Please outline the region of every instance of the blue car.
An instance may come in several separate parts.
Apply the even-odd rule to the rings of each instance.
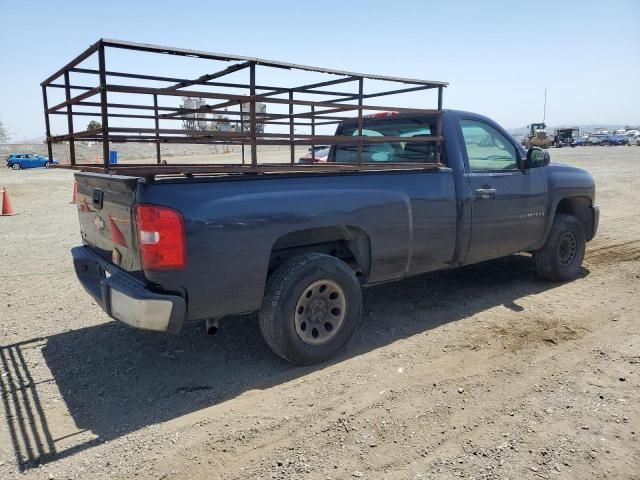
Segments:
[[[7,167],[17,170],[28,168],[38,168],[43,167],[48,168],[54,164],[58,164],[59,162],[55,160],[51,160],[47,157],[34,154],[12,154],[7,157],[6,162]]]
[[[616,145],[627,145],[629,141],[628,140],[625,136],[621,135],[609,135],[608,138],[608,144],[613,146]]]

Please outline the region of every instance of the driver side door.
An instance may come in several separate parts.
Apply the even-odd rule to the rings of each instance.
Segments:
[[[471,193],[472,226],[470,244],[464,263],[473,263],[500,257],[527,250],[538,240],[544,231],[547,199],[547,192],[544,168],[536,168],[524,170],[519,169],[519,151],[510,139],[489,123],[476,119],[461,119],[461,129],[467,165],[467,176]]]

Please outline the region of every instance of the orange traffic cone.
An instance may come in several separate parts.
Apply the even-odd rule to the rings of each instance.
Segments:
[[[5,187],[2,190],[2,205],[1,216],[11,216],[16,214],[12,208],[8,192]]]
[[[77,180],[74,179],[72,195],[72,199],[70,203],[71,204],[76,204],[77,194]]]

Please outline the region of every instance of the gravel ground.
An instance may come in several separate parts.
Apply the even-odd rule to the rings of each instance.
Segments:
[[[640,147],[587,147],[551,151],[553,159],[587,168],[595,175],[602,214],[599,236],[589,245],[582,278],[567,284],[552,284],[536,279],[528,256],[519,255],[458,270],[430,274],[366,290],[364,315],[357,334],[339,359],[316,367],[293,368],[272,355],[260,337],[255,316],[227,319],[216,337],[204,336],[202,326],[191,327],[176,336],[139,332],[113,322],[84,293],[72,272],[69,249],[80,242],[75,206],[70,204],[72,174],[62,170],[0,171],[0,186],[8,187],[17,216],[0,218],[0,382],[2,390],[0,433],[0,478],[185,479],[311,478],[432,479],[466,478],[487,479],[640,479],[640,213]]]

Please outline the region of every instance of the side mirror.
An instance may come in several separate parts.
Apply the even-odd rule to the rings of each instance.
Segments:
[[[538,147],[530,147],[527,152],[526,161],[524,167],[527,168],[536,168],[545,166],[549,165],[550,161],[550,156],[548,152]]]

